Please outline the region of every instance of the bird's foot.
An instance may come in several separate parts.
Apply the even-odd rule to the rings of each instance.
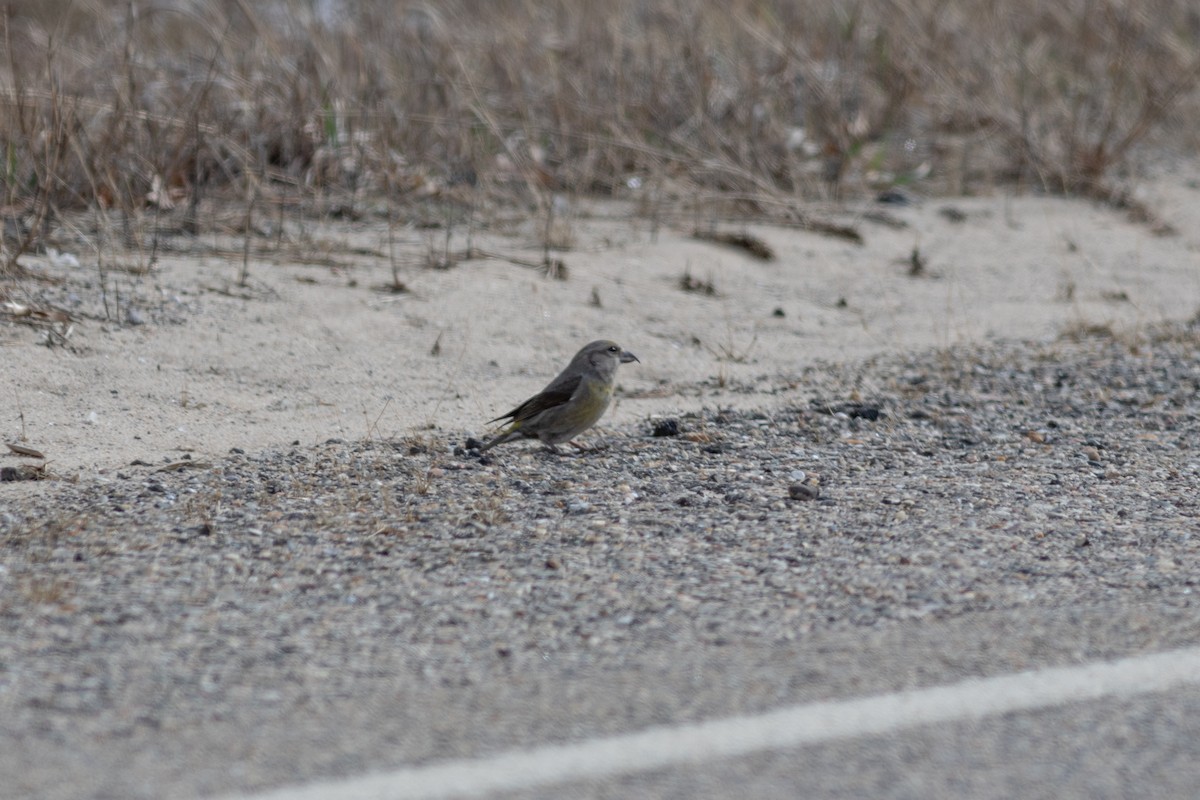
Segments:
[[[583,444],[573,441],[569,442],[578,450],[584,453],[592,453],[604,451],[610,448],[608,443],[603,440],[597,440],[590,444]]]

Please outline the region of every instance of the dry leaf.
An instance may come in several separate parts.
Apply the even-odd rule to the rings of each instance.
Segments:
[[[9,449],[15,454],[34,458],[45,459],[45,455],[41,452],[35,449],[21,445],[12,443],[6,443]]]

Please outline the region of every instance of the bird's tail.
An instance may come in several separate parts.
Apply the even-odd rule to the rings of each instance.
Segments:
[[[480,454],[485,452],[493,447],[522,437],[523,434],[518,430],[510,428],[487,441],[479,449]]]

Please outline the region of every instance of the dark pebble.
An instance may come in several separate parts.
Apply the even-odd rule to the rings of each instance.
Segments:
[[[658,437],[677,436],[680,432],[680,427],[679,423],[676,419],[670,418],[656,421],[653,426],[652,435]]]
[[[791,499],[796,500],[809,501],[818,499],[820,494],[819,488],[810,484],[796,483],[789,486],[788,492]]]

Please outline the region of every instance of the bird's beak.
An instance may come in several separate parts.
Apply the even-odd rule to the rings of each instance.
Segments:
[[[637,362],[640,363],[640,360],[631,352],[627,351],[623,351],[620,356],[620,362],[623,363]]]

